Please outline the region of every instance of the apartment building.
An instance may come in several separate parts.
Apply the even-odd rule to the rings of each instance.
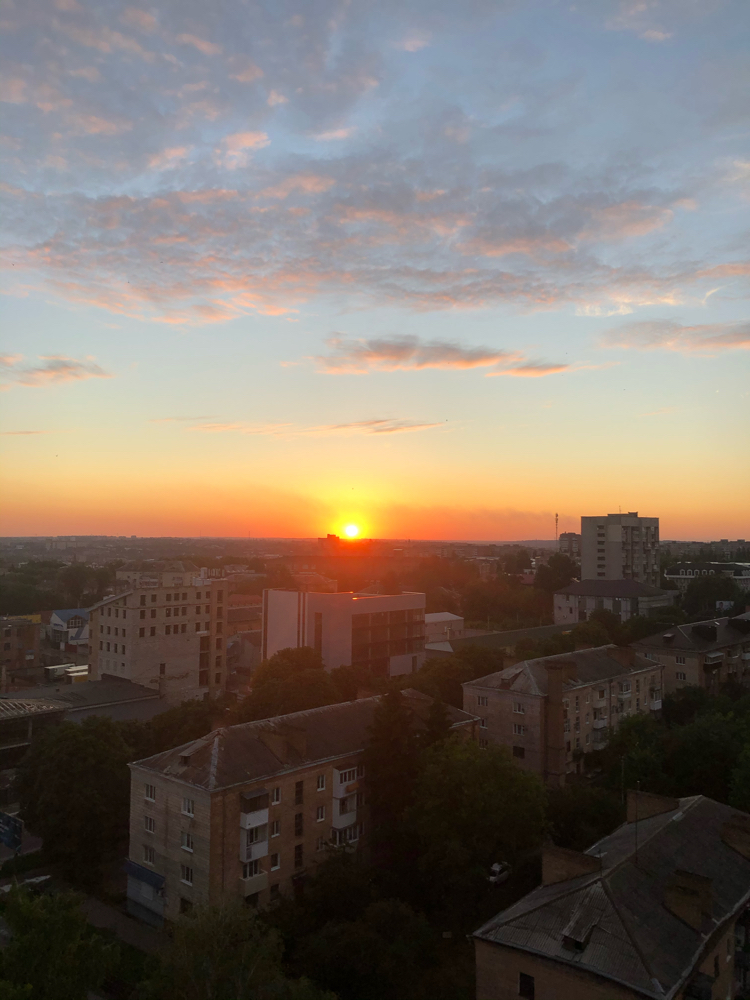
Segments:
[[[558,551],[577,561],[580,557],[581,551],[581,534],[573,532],[563,532],[559,534],[558,543]]]
[[[393,676],[411,673],[419,669],[424,661],[425,621],[425,595],[421,593],[405,593],[397,595],[372,595],[352,593],[321,593],[279,589],[269,589],[263,593],[262,658],[267,659],[282,649],[309,646],[321,654],[326,669],[331,670],[343,665],[359,665],[380,676]]]
[[[700,795],[678,800],[629,791],[626,823],[583,853],[550,847],[543,852],[542,884],[474,932],[477,1000],[708,1000],[725,1000],[746,995],[750,979],[746,954],[750,938],[750,816]]]
[[[734,617],[724,617],[691,624],[673,626],[633,643],[632,647],[641,654],[659,662],[663,669],[664,690],[667,694],[686,686],[701,686],[716,694],[723,683],[730,680],[750,685],[750,612]]]
[[[507,747],[519,765],[536,773],[551,785],[565,785],[566,775],[582,770],[584,754],[604,747],[624,717],[661,711],[662,665],[630,648],[611,644],[565,654],[526,660],[497,672],[463,684],[463,711],[480,716],[478,735],[480,743],[496,743]]]
[[[554,594],[553,603],[554,623],[574,625],[588,619],[594,610],[610,610],[623,623],[633,616],[647,616],[657,609],[670,606],[674,603],[676,592],[664,590],[632,579],[614,580],[585,579],[579,582],[575,581]]]
[[[90,660],[90,680],[110,677],[123,678],[156,690],[171,704],[206,695],[215,697],[226,688],[226,580],[192,575],[198,568],[180,562],[152,564],[146,572],[137,568],[118,571],[120,593],[105,599],[89,609]]]
[[[604,579],[610,580],[631,579],[657,587],[660,581],[659,544],[659,519],[652,517],[640,517],[637,511],[636,512],[581,517],[581,581]]]
[[[29,616],[0,616],[0,633],[2,637],[2,656],[0,664],[2,678],[0,685],[4,691],[8,684],[26,683],[32,676],[39,664],[39,646],[41,626],[41,618],[38,614]]]
[[[325,857],[329,845],[362,849],[368,822],[363,755],[379,696],[216,730],[200,740],[131,764],[130,850],[128,863],[128,904],[131,912],[154,923],[172,919],[199,903],[216,903],[236,897],[261,907],[299,887],[307,874]],[[432,699],[409,689],[403,694],[416,728],[424,728]],[[457,709],[448,708],[453,730],[472,739],[476,718]]]
[[[690,584],[698,577],[720,575],[731,578],[744,591],[750,591],[750,563],[716,562],[682,562],[674,564],[664,571],[665,579],[675,584],[680,591],[685,592]]]

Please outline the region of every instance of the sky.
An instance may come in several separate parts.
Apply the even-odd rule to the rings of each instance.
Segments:
[[[578,530],[580,516],[630,510],[661,518],[662,538],[750,538],[749,432],[750,8],[745,0],[453,0],[178,1],[139,6],[105,0],[5,0],[2,17],[2,432],[1,535],[78,534],[317,536],[352,523],[372,537],[479,539],[553,538],[556,512],[561,530]]]

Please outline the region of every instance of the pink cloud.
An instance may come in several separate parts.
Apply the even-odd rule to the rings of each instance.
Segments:
[[[711,355],[733,349],[750,349],[750,322],[702,324],[689,326],[669,320],[657,320],[632,323],[608,332],[604,339],[605,346],[641,350],[667,350],[688,354]]]
[[[179,42],[186,45],[191,45],[205,55],[220,55],[223,51],[222,46],[202,39],[192,34],[179,34],[176,39]]]
[[[3,388],[9,388],[12,383],[29,387],[36,387],[65,382],[93,378],[112,378],[110,374],[105,371],[90,358],[78,360],[62,355],[38,356],[43,364],[21,366],[22,355],[11,355],[0,358],[0,373],[4,383]]]

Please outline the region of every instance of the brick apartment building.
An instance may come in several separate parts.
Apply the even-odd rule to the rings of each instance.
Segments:
[[[669,627],[632,644],[638,652],[662,664],[664,674],[664,689],[667,694],[687,685],[702,686],[715,694],[727,680],[750,684],[750,612],[734,617],[723,617],[695,623]]]
[[[2,652],[0,661],[1,673],[0,687],[5,691],[9,684],[23,684],[32,676],[39,664],[39,648],[41,625],[41,618],[38,614],[30,616],[3,616],[0,620],[0,632],[2,644]]]
[[[228,595],[226,581],[197,575],[199,571],[189,563],[156,563],[146,571],[137,568],[118,571],[119,594],[106,598],[90,609],[89,633],[91,653],[90,678],[96,680],[105,677],[123,678],[156,690],[171,704],[206,695],[215,697],[226,689],[226,644],[228,628],[225,599]]]
[[[229,898],[242,898],[252,905],[262,906],[290,892],[325,855],[328,844],[361,848],[367,831],[363,754],[379,696],[220,729],[192,743],[131,764],[130,849],[128,863],[128,904],[131,912],[154,923],[171,920],[197,903],[216,903]],[[424,725],[432,699],[409,689],[403,693],[417,728]],[[472,739],[476,718],[457,709],[449,708],[452,727]]]
[[[425,595],[421,593],[405,593],[397,595],[374,595],[351,593],[325,593],[270,589],[263,593],[263,622],[262,659],[269,658],[282,648],[312,647],[321,654],[326,669],[331,670],[343,665],[359,665],[380,676],[393,676],[411,673],[419,669],[424,662],[425,620]]]
[[[476,1000],[727,1000],[746,994],[750,979],[747,958],[750,933],[750,816],[701,796],[676,800],[629,792],[627,823],[583,853],[551,847],[543,855],[543,884],[475,932]]]
[[[568,624],[572,626],[588,619],[594,610],[609,610],[623,623],[635,616],[648,616],[653,610],[673,605],[676,592],[664,590],[635,580],[593,580],[574,581],[555,593],[553,599],[554,624]]]
[[[463,711],[480,716],[478,739],[506,746],[520,766],[533,771],[552,785],[564,785],[566,775],[579,770],[581,757],[590,751],[602,748],[622,719],[634,714],[645,714],[661,710],[662,665],[630,648],[611,644],[565,654],[526,660],[497,672],[463,684]]]

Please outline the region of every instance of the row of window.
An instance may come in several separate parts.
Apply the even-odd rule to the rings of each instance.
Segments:
[[[186,616],[188,613],[188,606],[181,606],[183,607],[165,608],[165,618]],[[210,617],[211,613],[210,605],[201,606],[196,604],[194,612],[196,616],[204,615]],[[215,615],[219,618],[223,618],[223,607],[217,607]],[[149,617],[153,619],[157,617],[157,608],[150,609]],[[147,619],[146,610],[139,610],[139,618],[142,620]]]
[[[106,642],[106,651],[111,652],[125,654],[126,650],[126,645],[122,644]],[[99,641],[99,647],[100,651],[104,651],[105,647],[104,641]],[[112,644],[114,648],[112,650]],[[118,644],[120,648],[118,649]]]
[[[165,598],[166,602],[179,601],[186,601],[190,598],[188,592],[176,592],[172,593],[166,593]],[[140,606],[145,606],[147,602],[147,595],[140,595]],[[155,592],[150,595],[150,603],[157,603],[158,596]],[[217,601],[223,601],[223,590],[218,590],[216,596]],[[202,591],[196,591],[194,599],[200,601],[202,598]],[[211,600],[211,594],[209,589],[205,593],[205,600]]]
[[[182,799],[181,811],[183,815],[193,817],[195,813],[195,800],[184,796]],[[144,797],[147,802],[156,802],[157,790],[155,784],[146,783],[144,786]]]
[[[122,637],[126,637],[126,629],[122,628],[121,630],[114,626],[114,635],[122,635]],[[112,634],[112,626],[106,626],[106,634],[108,635]],[[105,626],[100,624],[100,634],[105,634]]]

